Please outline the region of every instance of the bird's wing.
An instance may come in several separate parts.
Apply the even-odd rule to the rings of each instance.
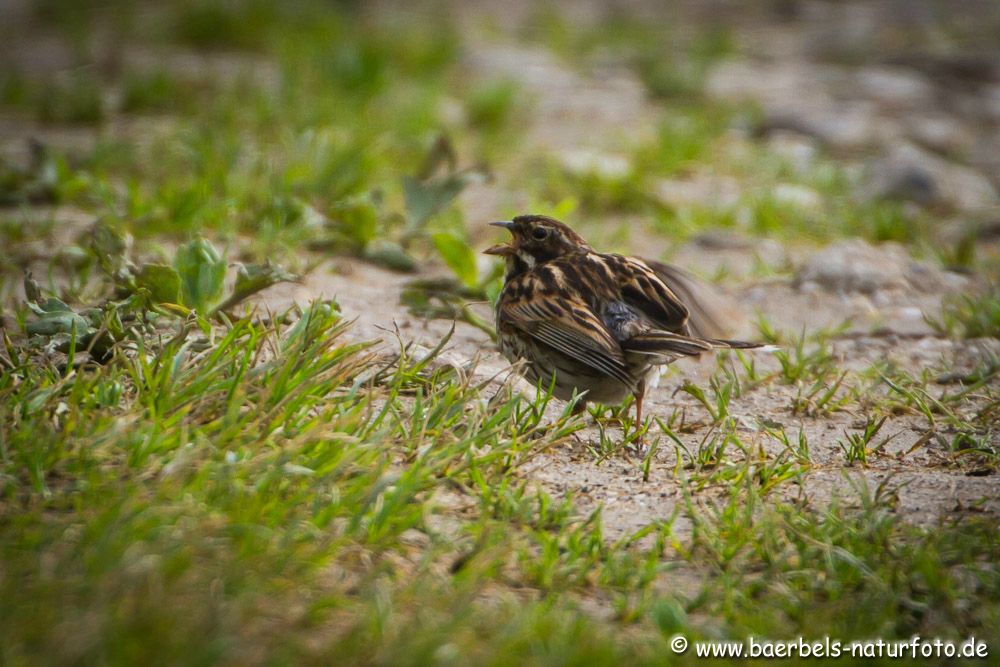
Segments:
[[[567,289],[537,289],[538,285],[517,285],[518,282],[536,283],[545,279],[543,275],[525,275],[508,284],[502,295],[498,309],[498,325],[512,326],[579,362],[616,379],[629,387],[634,383],[628,374],[622,349],[598,317],[580,296]]]
[[[746,318],[733,301],[714,286],[675,266],[653,260],[637,258],[654,271],[658,278],[682,301],[689,312],[688,326],[692,335],[702,338],[722,338],[731,336],[738,330],[745,326]]]
[[[661,358],[660,364],[680,356],[695,356],[709,350],[719,348],[756,348],[758,344],[715,338],[712,334],[719,335],[703,323],[693,331],[689,319],[689,306],[699,313],[699,303],[685,304],[674,290],[675,282],[680,282],[681,293],[685,293],[683,281],[670,281],[670,277],[676,278],[680,271],[657,263],[650,264],[641,259],[614,255],[602,255],[602,259],[613,267],[612,273],[619,278],[620,298],[625,305],[637,312],[647,321],[649,327],[636,332],[621,342],[625,353],[635,353]],[[673,271],[663,271],[664,267]]]
[[[634,258],[617,255],[604,255],[603,259],[611,264],[613,275],[618,276],[621,298],[625,303],[643,315],[654,328],[669,332],[687,335],[688,308],[657,274],[654,270],[641,260]]]

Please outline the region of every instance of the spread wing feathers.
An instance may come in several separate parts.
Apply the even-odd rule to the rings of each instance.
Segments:
[[[619,261],[623,262],[625,270],[617,272],[623,279],[620,285],[622,299],[629,305],[643,314],[656,329],[684,334],[688,333],[687,325],[688,309],[680,299],[652,269],[640,260],[618,256]]]
[[[630,387],[634,384],[628,373],[621,347],[613,338],[597,317],[581,300],[562,294],[558,300],[554,298],[541,298],[536,294],[531,301],[517,301],[510,303],[502,303],[499,309],[499,315],[502,322],[517,327],[539,341],[594,369],[610,376]]]
[[[704,338],[718,338],[732,334],[735,327],[733,323],[741,323],[744,318],[732,302],[713,286],[701,280],[684,270],[672,265],[647,259],[640,260],[654,271],[657,276],[685,305],[689,312],[688,326],[692,335]]]

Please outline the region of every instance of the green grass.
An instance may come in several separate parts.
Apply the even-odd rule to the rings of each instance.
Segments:
[[[101,83],[92,71],[84,69],[72,72],[64,77],[53,77],[44,82],[24,100],[28,106],[33,108],[35,115],[40,122],[48,124],[97,125],[107,117],[101,93],[102,89]]]
[[[621,16],[591,31],[544,11],[527,34],[578,65],[609,52],[634,68],[663,109],[657,132],[644,144],[621,146],[631,168],[621,177],[568,173],[548,157],[521,148],[532,105],[512,80],[470,80],[462,65],[463,38],[442,10],[401,14],[315,2],[186,2],[158,7],[154,22],[125,4],[44,0],[32,18],[67,40],[80,66],[54,77],[13,70],[0,74],[2,113],[93,137],[86,147],[38,146],[30,164],[0,164],[0,339],[0,663],[664,664],[675,632],[695,638],[744,637],[999,636],[1000,544],[990,519],[962,518],[919,527],[905,523],[892,477],[873,489],[850,467],[833,498],[809,495],[807,480],[823,460],[808,426],[837,412],[861,414],[867,427],[844,435],[843,463],[878,464],[883,425],[898,417],[919,422],[945,465],[972,475],[997,473],[995,359],[954,380],[940,367],[913,374],[885,359],[859,371],[846,369],[835,330],[786,334],[762,321],[760,336],[783,347],[772,357],[724,354],[707,382],[681,382],[672,413],[635,423],[628,403],[575,416],[545,392],[498,391],[438,358],[450,340],[428,354],[361,341],[336,302],[312,303],[280,313],[238,305],[255,290],[325,263],[375,262],[399,271],[406,307],[422,316],[463,320],[492,333],[469,302],[496,298],[498,269],[477,263],[479,238],[458,197],[492,175],[508,193],[496,216],[529,209],[577,221],[595,238],[621,244],[629,228],[605,223],[622,215],[673,241],[718,226],[783,239],[823,241],[849,234],[902,242],[919,255],[935,244],[928,220],[890,202],[856,202],[848,174],[825,156],[803,173],[758,145],[734,156],[732,132],[756,112],[708,105],[698,94],[708,66],[736,48],[721,26],[668,34]],[[679,494],[654,521],[623,534],[568,479],[565,493],[540,483],[532,466],[544,452],[577,449],[594,469],[628,461],[638,493],[665,479]],[[668,206],[653,196],[658,179],[691,179],[702,172],[737,177],[744,191],[736,207]],[[125,45],[162,47],[164,60],[151,70],[93,64],[84,47],[98,22]],[[957,299],[945,310],[939,329],[951,338],[996,336],[991,293]],[[772,194],[783,183],[813,189],[820,204],[815,210]],[[170,55],[193,52],[231,68],[186,73]],[[758,401],[778,403],[779,422],[757,414]],[[579,431],[593,420],[599,433],[581,444]],[[429,266],[449,273],[401,274]]]
[[[946,300],[943,306],[941,315],[937,318],[929,318],[929,323],[939,331],[950,336],[969,338],[1000,337],[1000,288],[992,284],[989,288],[978,294],[966,294],[956,295]]]
[[[211,86],[210,82],[199,83],[195,80],[187,80],[162,69],[149,71],[131,71],[123,76],[120,106],[120,112],[126,114],[152,114],[157,113],[190,114],[196,112],[198,99],[203,93],[202,89]]]
[[[877,420],[871,419],[867,420],[861,433],[845,433],[846,441],[837,441],[845,456],[845,460],[848,464],[859,463],[867,467],[869,457],[874,455],[888,442],[889,438],[884,439],[876,445],[872,442],[885,423],[888,417],[883,417]]]
[[[831,632],[843,637],[945,633],[985,632],[997,622],[996,531],[973,523],[922,531],[902,525],[892,512],[892,489],[859,489],[825,509],[806,510],[764,503],[766,496],[804,472],[793,456],[769,456],[741,443],[734,430],[701,448],[687,491],[694,534],[682,539],[667,521],[611,543],[603,537],[599,513],[580,516],[570,497],[556,500],[512,472],[580,427],[576,419],[543,420],[545,393],[532,403],[506,393],[486,405],[475,386],[406,356],[388,360],[344,339],[345,323],[334,308],[320,305],[279,318],[283,326],[236,321],[212,344],[194,336],[137,337],[104,366],[63,367],[42,360],[31,346],[11,346],[1,388],[2,434],[3,640],[5,660],[125,661],[155,652],[163,662],[333,657],[340,661],[424,661],[445,652],[486,660],[553,659],[577,655],[608,663],[624,658],[652,663],[672,632],[697,636]],[[704,573],[701,590],[682,596],[659,593],[658,582],[670,581],[679,562]],[[620,637],[578,612],[581,601],[595,596],[609,606]],[[721,503],[699,499],[697,476],[730,489]],[[724,452],[742,449],[742,461]]]

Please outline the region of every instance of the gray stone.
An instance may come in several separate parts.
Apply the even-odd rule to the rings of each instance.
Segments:
[[[996,190],[990,181],[974,169],[951,162],[928,152],[912,144],[904,143],[892,148],[886,156],[875,161],[869,168],[869,180],[863,191],[867,196],[901,199],[915,202],[922,205],[945,204],[963,210],[975,210],[996,206],[1000,201]]]
[[[798,174],[808,173],[814,165],[819,152],[819,143],[815,138],[787,130],[777,129],[770,132],[766,142],[769,150],[785,159]]]
[[[808,257],[799,269],[793,283],[796,288],[805,292],[821,289],[842,294],[859,293],[871,295],[883,290],[912,288],[922,291],[933,291],[943,286],[942,271],[931,266],[912,260],[900,245],[889,243],[873,246],[859,239],[848,239],[831,244]]]
[[[928,113],[920,115],[916,114],[908,116],[907,127],[907,134],[915,142],[941,153],[956,155],[966,155],[976,144],[976,138],[974,133],[953,117],[942,113]]]
[[[893,67],[863,67],[856,72],[856,84],[862,96],[875,101],[883,108],[894,111],[926,108],[932,105],[934,97],[934,87],[922,74],[905,68]]]
[[[756,102],[765,110],[766,116],[761,129],[768,137],[779,130],[812,137],[833,148],[852,150],[874,145],[901,134],[896,123],[879,115],[879,103],[861,96],[848,94],[858,86],[847,68],[807,63],[754,63],[733,61],[720,64],[709,73],[705,88],[708,96],[719,99]]]

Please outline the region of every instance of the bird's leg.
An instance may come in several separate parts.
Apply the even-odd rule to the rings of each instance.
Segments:
[[[645,379],[639,381],[634,394],[636,407],[636,416],[635,427],[637,430],[636,447],[641,451],[643,446],[642,419],[642,403],[646,384]]]

